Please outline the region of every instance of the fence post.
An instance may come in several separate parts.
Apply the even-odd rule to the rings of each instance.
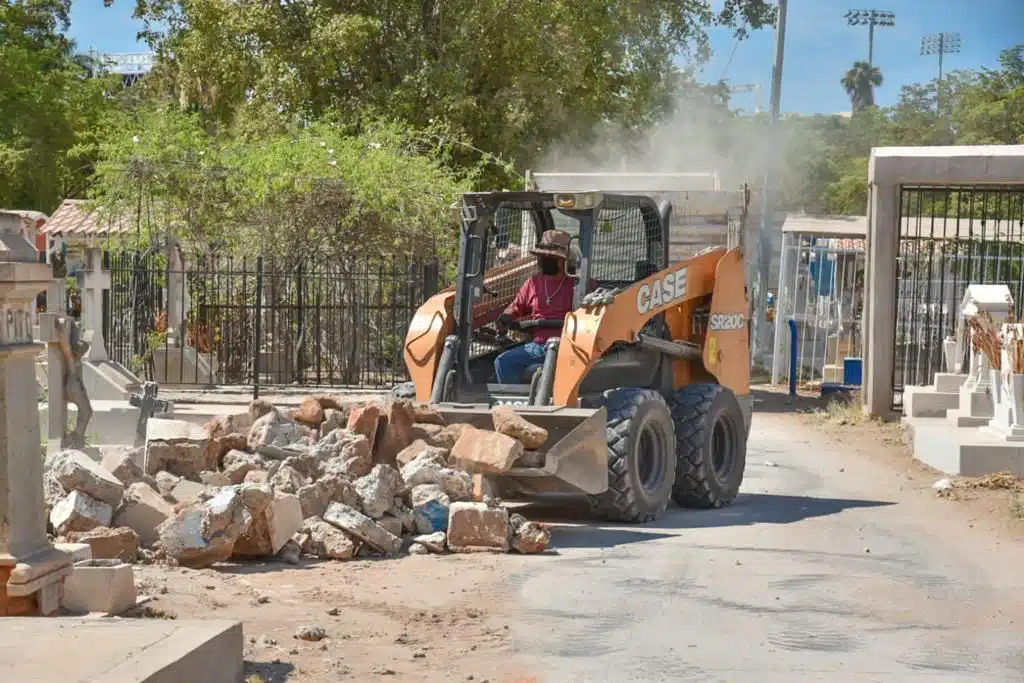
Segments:
[[[428,299],[436,294],[439,288],[439,272],[438,261],[435,259],[428,259],[423,266],[423,288],[424,300]]]
[[[261,357],[260,352],[262,333],[262,306],[263,284],[263,255],[259,254],[256,259],[255,312],[253,351],[253,400],[259,399],[260,363]]]

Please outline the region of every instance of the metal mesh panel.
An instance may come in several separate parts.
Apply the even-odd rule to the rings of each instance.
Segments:
[[[625,200],[607,200],[602,207],[595,225],[591,262],[590,277],[603,287],[618,287],[630,284],[664,268],[665,261],[660,220],[656,212],[652,211],[645,216],[638,203]]]

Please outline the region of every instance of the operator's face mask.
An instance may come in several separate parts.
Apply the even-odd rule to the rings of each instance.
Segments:
[[[553,257],[538,257],[538,267],[541,272],[546,275],[556,275],[560,273],[561,269],[561,260]]]

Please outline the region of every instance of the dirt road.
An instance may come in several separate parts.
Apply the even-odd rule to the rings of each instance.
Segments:
[[[1024,681],[1023,552],[1006,506],[937,499],[929,486],[936,477],[908,464],[892,442],[892,432],[830,426],[814,429],[798,415],[758,414],[752,430],[744,492],[733,507],[718,511],[671,510],[660,523],[641,527],[604,527],[557,520],[566,510],[534,505],[528,515],[554,521],[557,555],[413,557],[375,562],[247,566],[198,572],[154,567],[139,568],[144,585],[159,598],[152,605],[183,617],[235,617],[245,622],[249,671],[267,681],[542,681],[547,683],[653,681],[988,681]],[[323,626],[327,639],[311,643],[292,638],[296,628],[307,624]]]

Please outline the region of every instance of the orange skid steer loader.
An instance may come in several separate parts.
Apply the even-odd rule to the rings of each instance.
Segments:
[[[742,247],[710,249],[680,263],[668,263],[670,204],[642,196],[599,193],[494,192],[465,194],[459,202],[462,226],[456,284],[426,301],[414,316],[405,339],[404,358],[412,381],[394,389],[395,395],[433,404],[450,423],[469,423],[483,429],[494,429],[490,408],[505,403],[526,419],[548,430],[549,439],[542,449],[543,467],[515,467],[493,479],[500,495],[507,498],[554,493],[586,495],[595,511],[609,520],[635,522],[653,521],[672,499],[680,506],[707,508],[726,506],[734,500],[743,479],[750,422],[748,309]],[[547,341],[544,358],[515,384],[497,384],[493,361],[500,352],[523,341],[498,332],[494,324],[521,286],[537,269],[533,257],[521,258],[551,228],[571,234],[567,271],[574,286],[574,308],[563,321],[523,321],[523,332],[537,326],[560,328],[561,334]]]

